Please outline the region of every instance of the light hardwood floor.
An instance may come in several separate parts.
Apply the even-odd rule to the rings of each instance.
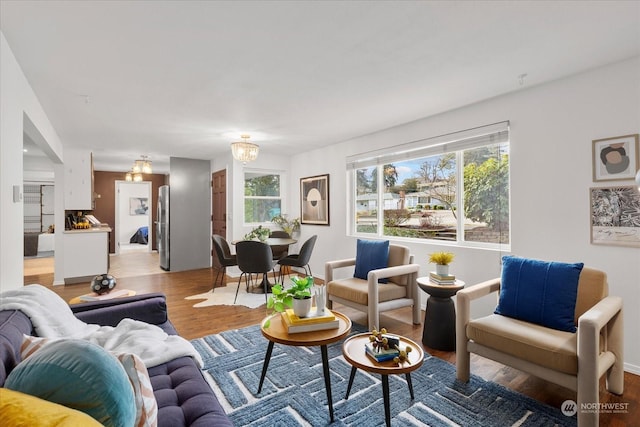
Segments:
[[[110,273],[116,277],[118,288],[132,289],[139,293],[160,292],[166,294],[170,319],[180,334],[188,340],[234,328],[241,328],[259,323],[267,314],[265,306],[254,309],[238,306],[216,306],[192,308],[197,301],[185,300],[185,297],[211,290],[215,272],[212,268],[180,272],[166,272],[159,268],[158,253],[131,253],[111,257]],[[567,399],[577,399],[574,392],[481,357],[472,355],[472,373],[543,402],[558,407]],[[607,393],[601,381],[600,402],[628,403],[628,413],[600,414],[600,426],[625,426],[636,425],[640,415],[640,376],[625,373],[625,391],[623,396],[617,396]],[[38,283],[49,287],[66,300],[88,292],[88,283],[63,286],[53,286],[53,258],[36,258],[25,260],[25,284]],[[381,314],[381,324],[391,332],[409,337],[418,343],[422,341],[422,325],[412,325],[410,308],[403,308]],[[346,314],[356,323],[366,325],[366,315],[344,306],[335,306],[337,310]],[[443,352],[425,347],[424,351],[455,364],[455,352]],[[235,285],[238,279],[227,278],[228,283]]]

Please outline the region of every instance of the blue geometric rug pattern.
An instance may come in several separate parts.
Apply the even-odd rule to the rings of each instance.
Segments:
[[[257,325],[237,330],[232,330],[190,341],[203,358],[205,376],[235,426],[321,426],[330,424],[320,351],[320,347],[295,347],[275,344],[261,394],[257,391],[267,346],[267,342]],[[455,366],[426,353],[423,365],[411,374],[415,397],[412,402],[404,375],[389,375],[392,426],[472,426],[476,427],[537,426],[576,426],[576,417],[565,417],[560,410],[473,375],[468,384],[455,380]],[[342,341],[327,346],[331,379],[335,426],[360,426],[367,427],[384,425],[384,410],[380,375],[358,370],[348,400],[344,400],[351,368],[342,355]],[[366,331],[362,326],[353,324],[352,334]]]

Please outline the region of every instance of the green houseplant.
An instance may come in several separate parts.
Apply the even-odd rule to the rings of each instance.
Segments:
[[[453,260],[455,256],[452,252],[440,251],[438,252],[434,252],[429,255],[429,263],[433,263],[436,264],[436,270],[437,274],[442,275],[449,275],[449,265]]]
[[[314,279],[310,275],[304,278],[293,276],[291,277],[292,285],[288,288],[284,289],[282,284],[277,284],[272,287],[272,294],[269,298],[267,304],[267,309],[272,311],[271,314],[284,312],[288,308],[293,308],[295,313],[300,317],[304,317],[308,315],[311,308],[311,289],[314,284]],[[307,307],[301,311],[296,309],[297,304],[306,305]],[[270,324],[270,318],[263,325],[268,328]],[[300,301],[304,301],[305,304],[301,304]]]
[[[244,236],[245,241],[246,240],[252,240],[256,238],[261,241],[263,242],[269,237],[270,233],[270,229],[265,227],[262,227],[262,225],[259,225],[259,226],[255,228],[249,233]]]
[[[277,225],[290,236],[295,232],[299,231],[300,227],[300,219],[296,218],[289,220],[286,215],[278,215],[273,217],[270,221]]]

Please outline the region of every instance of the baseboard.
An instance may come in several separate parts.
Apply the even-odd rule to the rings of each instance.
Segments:
[[[630,373],[637,375],[640,375],[640,366],[635,365],[628,363],[624,363],[624,371]]]

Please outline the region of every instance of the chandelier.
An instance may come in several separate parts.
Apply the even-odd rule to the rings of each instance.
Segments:
[[[133,163],[132,171],[134,174],[138,174],[142,173],[147,174],[152,174],[152,163],[146,155],[141,155],[141,159],[135,160],[134,165]]]
[[[238,141],[231,144],[232,153],[234,158],[244,163],[250,162],[256,160],[258,155],[259,150],[259,146],[253,143],[248,142],[249,137],[251,136],[243,134],[241,137],[244,141]]]
[[[143,181],[143,178],[142,173],[135,173],[132,171],[130,171],[126,173],[125,177],[125,181],[132,182],[139,182]]]

